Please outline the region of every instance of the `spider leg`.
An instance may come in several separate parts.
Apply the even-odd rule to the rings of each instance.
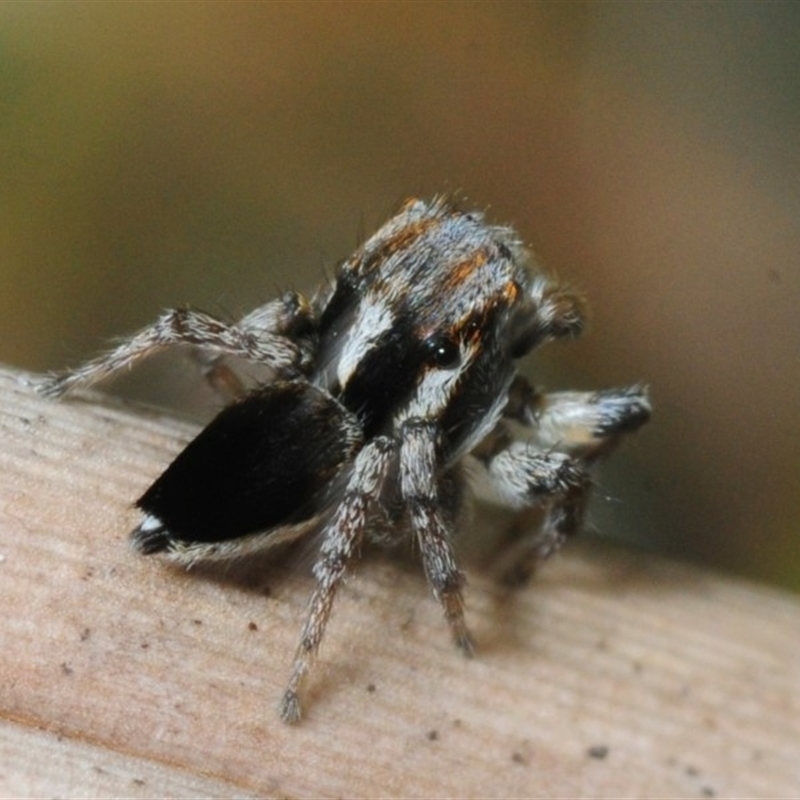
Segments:
[[[516,584],[524,582],[540,563],[558,551],[568,537],[580,531],[591,487],[590,476],[581,461],[563,453],[541,451],[525,442],[514,441],[484,462],[487,477],[497,500],[516,511],[543,505],[546,509],[543,523],[539,529],[527,535],[519,548],[515,548],[510,565],[504,567],[502,580],[507,583]]]
[[[317,654],[330,614],[336,592],[348,568],[356,557],[365,534],[371,504],[378,496],[392,460],[396,454],[396,443],[387,437],[380,437],[373,440],[359,452],[342,500],[335,513],[324,529],[321,550],[313,570],[317,583],[309,604],[306,621],[295,656],[291,674],[279,708],[280,715],[284,722],[295,723],[299,721],[301,712],[298,695],[305,678]]]
[[[456,644],[469,656],[473,651],[473,643],[465,621],[463,597],[464,576],[457,567],[451,541],[451,531],[445,520],[437,483],[438,462],[437,453],[440,430],[436,423],[413,418],[404,423],[401,430],[400,469],[400,491],[404,504],[408,510],[411,526],[419,546],[426,575],[435,596],[441,604]]]
[[[257,336],[269,332],[293,338],[304,334],[311,328],[314,314],[309,301],[299,293],[289,292],[279,299],[267,303],[250,312],[237,323],[236,327]],[[195,348],[192,353],[205,379],[216,392],[227,399],[235,398],[244,394],[247,388],[237,373],[225,362],[226,354],[210,348]],[[301,352],[302,367],[311,357],[311,352]]]
[[[636,430],[650,418],[650,405],[646,389],[639,386],[593,392],[564,392],[538,395],[523,379],[517,379],[512,387],[505,419],[521,423],[526,433],[525,440],[499,440],[494,450],[480,458],[496,499],[514,510],[543,505],[546,512],[541,528],[526,538],[512,563],[503,571],[504,582],[519,584],[527,580],[539,564],[559,550],[566,540],[582,529],[591,489],[589,467],[616,447],[626,433]]]
[[[302,344],[293,340],[299,330],[310,322],[310,305],[302,296],[290,293],[255,310],[236,323],[228,323],[214,316],[192,309],[174,309],[166,311],[153,323],[119,344],[116,348],[70,371],[50,376],[37,387],[43,395],[58,397],[77,386],[93,384],[131,366],[157,351],[176,345],[190,345],[206,350],[208,370],[213,373],[218,358],[228,355],[238,356],[285,373],[301,367],[311,354],[303,351]],[[224,381],[226,376],[221,367],[215,378]]]

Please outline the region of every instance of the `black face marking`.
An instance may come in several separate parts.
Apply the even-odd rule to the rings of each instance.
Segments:
[[[270,385],[227,407],[196,437],[137,502],[140,509],[160,521],[171,538],[184,542],[220,542],[303,519],[316,495],[326,487],[343,463],[351,457],[357,445],[357,427],[341,406],[319,390],[303,382],[287,382]]]
[[[416,386],[421,369],[426,362],[427,353],[414,336],[407,321],[400,320],[376,342],[359,364],[341,394],[341,402],[361,419],[366,436],[371,436],[389,422],[393,411],[398,408]]]

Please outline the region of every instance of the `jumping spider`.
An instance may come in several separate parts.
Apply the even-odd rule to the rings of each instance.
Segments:
[[[40,389],[52,397],[107,377],[164,347],[189,344],[198,349],[211,384],[232,389],[237,397],[192,441],[136,503],[144,518],[130,536],[134,549],[144,554],[160,553],[180,563],[236,556],[321,531],[321,543],[314,570],[316,583],[279,715],[290,724],[300,719],[299,693],[320,644],[338,587],[365,540],[391,543],[414,537],[425,572],[458,646],[468,654],[473,648],[463,609],[463,578],[453,555],[454,526],[467,484],[477,478],[488,484],[502,503],[517,510],[541,504],[545,510],[542,528],[529,534],[523,555],[505,577],[519,583],[581,527],[591,483],[587,468],[650,418],[647,390],[640,385],[598,392],[537,393],[517,372],[517,361],[548,340],[579,335],[584,326],[584,303],[573,290],[527,266],[531,260],[512,229],[487,225],[481,213],[465,213],[440,201],[410,200],[338,269],[334,283],[310,299],[293,292],[258,308],[232,324],[192,309],[171,310],[112,351],[72,371],[50,376]],[[274,379],[249,392],[223,358],[233,355],[269,367]]]

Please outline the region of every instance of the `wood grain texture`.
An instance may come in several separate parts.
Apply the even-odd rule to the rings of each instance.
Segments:
[[[93,393],[56,403],[35,396],[16,372],[0,372],[0,641],[0,796],[301,797],[797,797],[800,786],[800,603],[795,596],[613,548],[579,543],[547,565],[530,588],[511,594],[499,589],[477,565],[468,563],[468,618],[479,647],[477,657],[467,661],[455,651],[419,568],[384,557],[369,558],[340,593],[319,663],[310,682],[305,719],[298,728],[279,723],[276,708],[296,644],[311,583],[306,572],[263,563],[226,570],[184,572],[129,552],[124,539],[138,518],[130,505],[197,428]]]

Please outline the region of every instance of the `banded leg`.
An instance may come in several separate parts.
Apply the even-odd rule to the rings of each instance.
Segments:
[[[505,566],[502,578],[505,583],[520,584],[527,580],[539,564],[558,551],[565,541],[581,529],[591,486],[590,478],[581,461],[565,454],[554,452],[540,452],[527,443],[514,441],[486,462],[486,471],[498,499],[511,508],[518,510],[543,505],[546,509],[544,520],[540,529],[527,537],[509,565]]]
[[[304,353],[301,345],[291,339],[296,330],[309,322],[311,312],[309,304],[300,295],[290,294],[261,307],[234,324],[227,323],[211,315],[193,309],[175,309],[166,311],[153,323],[120,344],[114,349],[70,371],[50,376],[38,387],[40,392],[48,396],[58,397],[79,385],[88,385],[104,379],[117,372],[129,368],[142,359],[164,348],[177,345],[190,345],[204,349],[216,356],[233,355],[259,363],[278,371],[290,371],[301,367],[310,354]]]
[[[240,320],[236,326],[243,331],[251,331],[255,336],[268,332],[292,338],[301,348],[300,367],[309,366],[312,355],[308,342],[301,338],[313,328],[313,313],[311,305],[305,297],[297,293],[289,292],[277,300],[268,303],[255,309]],[[194,352],[194,356],[205,379],[216,392],[226,399],[231,399],[242,396],[246,390],[245,384],[232,368],[225,361],[225,355],[206,348],[196,348]]]
[[[280,716],[285,723],[299,722],[301,712],[298,695],[304,680],[317,654],[330,614],[336,592],[348,568],[356,556],[364,537],[371,503],[378,496],[396,449],[394,442],[385,436],[374,440],[362,449],[356,459],[353,471],[338,509],[323,531],[323,540],[319,556],[314,568],[317,584],[310,601],[307,616],[289,680],[279,708]]]
[[[437,483],[437,450],[439,431],[438,425],[422,420],[409,420],[403,424],[400,457],[400,489],[403,501],[408,511],[412,528],[418,542],[426,575],[435,597],[439,600],[456,643],[467,656],[473,653],[473,643],[465,621],[463,595],[464,577],[457,567],[451,543],[451,533],[442,514]]]
[[[506,418],[521,422],[530,432],[525,441],[510,441],[482,459],[496,496],[510,508],[521,509],[544,504],[546,511],[541,529],[525,541],[521,552],[512,565],[505,570],[504,581],[518,585],[527,580],[539,564],[557,551],[569,537],[580,531],[585,515],[591,487],[588,468],[616,447],[624,435],[637,429],[649,419],[651,408],[646,388],[639,386],[593,392],[565,392],[542,395],[537,393],[522,379],[517,379],[512,387]]]

